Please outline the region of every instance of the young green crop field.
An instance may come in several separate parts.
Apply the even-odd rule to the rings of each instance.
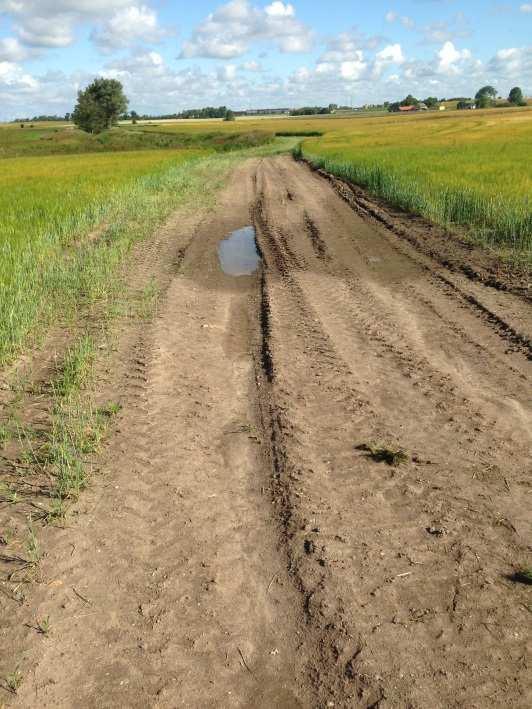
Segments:
[[[2,296],[0,300],[0,361],[8,359],[33,331],[43,330],[57,312],[75,308],[78,296],[96,297],[104,272],[110,271],[129,241],[121,232],[126,224],[145,213],[146,223],[150,222],[155,192],[183,179],[182,167],[198,160],[202,151],[149,151],[8,159],[0,160],[0,284]],[[97,243],[90,235],[102,222],[110,225],[103,243]]]

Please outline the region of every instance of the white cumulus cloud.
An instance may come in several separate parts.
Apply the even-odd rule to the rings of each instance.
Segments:
[[[16,91],[29,92],[39,89],[39,82],[32,76],[24,71],[20,66],[15,63],[5,61],[0,63],[0,92],[7,88]]]
[[[139,6],[132,0],[0,0],[0,13],[4,13],[11,20],[16,39],[25,46],[41,50],[63,48],[73,44],[76,38],[76,28],[87,23],[99,23],[99,28],[91,34],[99,45],[107,49],[124,47],[135,41],[144,40],[154,41],[158,30],[155,12],[144,5]]]
[[[277,0],[271,4],[265,7],[265,13],[271,17],[295,17],[295,11],[293,5],[284,3]]]
[[[29,55],[28,49],[21,45],[18,39],[13,37],[8,37],[0,39],[0,61],[18,62],[26,59]]]
[[[373,70],[373,74],[374,78],[379,78],[383,72],[388,66],[395,65],[401,65],[406,61],[400,44],[396,43],[396,44],[386,46],[376,54]]]
[[[91,38],[94,43],[105,51],[109,51],[130,46],[133,42],[141,40],[147,42],[157,42],[165,35],[158,24],[157,15],[154,10],[144,5],[138,6],[133,5],[118,10],[102,25],[92,33]]]
[[[236,78],[237,72],[237,67],[234,65],[228,64],[222,66],[218,68],[217,75],[219,80],[224,82],[228,82],[232,81]]]
[[[295,17],[295,11],[292,5],[281,2],[274,2],[263,9],[253,6],[249,0],[232,0],[213,12],[198,26],[189,40],[184,43],[179,58],[203,57],[224,59],[238,57],[246,53],[254,42],[272,42],[282,53],[297,53],[309,51],[313,41],[313,32]]]
[[[495,55],[489,62],[488,67],[493,74],[498,77],[511,79],[516,82],[520,82],[524,80],[532,85],[532,47],[525,47],[517,48],[505,48],[497,51]]]
[[[351,81],[355,81],[361,78],[365,73],[367,66],[366,62],[364,62],[362,56],[361,56],[359,60],[355,60],[345,61],[340,64],[340,74],[342,78]]]
[[[465,60],[471,59],[471,53],[469,49],[458,50],[451,41],[446,41],[438,53],[439,62],[438,63],[438,71],[443,74],[456,74],[460,72],[460,63]]]

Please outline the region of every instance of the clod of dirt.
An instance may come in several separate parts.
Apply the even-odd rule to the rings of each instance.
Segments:
[[[313,554],[315,551],[315,545],[313,541],[311,540],[305,540],[304,545],[304,549],[307,554]]]

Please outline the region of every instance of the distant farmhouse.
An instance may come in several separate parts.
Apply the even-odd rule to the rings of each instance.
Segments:
[[[399,106],[399,113],[409,113],[423,111],[427,111],[429,110],[426,104],[422,102],[414,105]]]

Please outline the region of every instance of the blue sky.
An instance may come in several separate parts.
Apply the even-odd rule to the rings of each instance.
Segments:
[[[132,108],[140,112],[169,112],[209,104],[226,104],[236,109],[252,107],[293,106],[334,102],[361,104],[398,99],[410,92],[420,97],[471,95],[483,84],[492,82],[503,96],[516,84],[532,95],[532,0],[335,0],[334,4],[309,0],[246,0],[179,2],[167,0],[0,0],[0,120],[43,113],[65,113],[73,108],[77,91],[98,74],[122,80]]]

